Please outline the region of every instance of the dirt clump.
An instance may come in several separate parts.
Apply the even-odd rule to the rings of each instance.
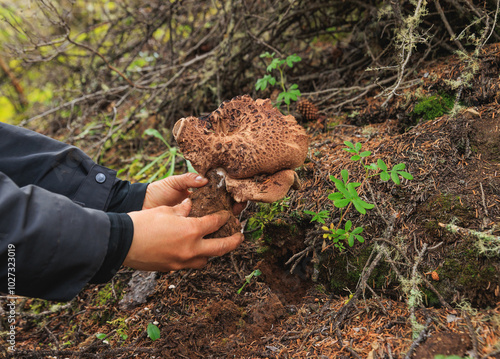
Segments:
[[[424,343],[419,345],[411,358],[418,359],[434,359],[436,355],[441,355],[448,356],[455,355],[461,357],[466,356],[469,349],[472,349],[472,342],[469,335],[450,332],[442,332],[430,336]]]

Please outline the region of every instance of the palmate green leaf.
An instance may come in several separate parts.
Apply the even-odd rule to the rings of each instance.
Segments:
[[[291,101],[291,100],[296,101],[298,97],[299,95],[300,97],[300,91],[298,90],[293,90],[286,92],[282,92],[278,95],[277,102],[284,102],[288,105],[290,105]],[[298,93],[295,92],[297,91]]]
[[[296,54],[291,54],[293,55],[289,55],[286,59],[286,64],[291,68],[293,67],[293,63],[298,62],[300,62],[302,60],[301,57]]]
[[[158,327],[152,323],[149,323],[147,327],[147,334],[149,338],[153,341],[154,341],[160,338],[160,331]]]
[[[268,84],[272,85],[272,86],[276,83],[276,79],[272,76],[268,74],[264,76],[264,77],[257,80],[255,87],[257,91],[261,90],[261,91],[266,89]]]
[[[274,51],[271,55],[270,53],[266,51],[266,52],[261,54],[260,57],[261,58],[273,58],[275,54],[275,53]]]
[[[267,67],[267,72],[272,72],[272,70],[276,69],[280,64],[284,63],[284,60],[281,60],[277,58],[273,58],[271,62]]]

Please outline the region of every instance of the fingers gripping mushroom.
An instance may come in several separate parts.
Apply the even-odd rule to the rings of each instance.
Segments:
[[[273,202],[284,197],[291,186],[298,187],[298,178],[293,169],[303,164],[307,154],[308,136],[292,115],[285,116],[271,105],[270,100],[258,99],[254,101],[250,96],[244,95],[222,103],[219,108],[206,117],[197,118],[193,116],[181,119],[174,125],[173,134],[186,159],[190,160],[194,168],[209,179],[209,184],[201,189],[195,191],[192,196],[193,208],[191,216],[203,216],[222,209],[231,210],[233,203],[249,201]],[[229,223],[213,236],[231,235],[240,229],[235,218]],[[207,202],[210,197],[212,202],[221,202],[213,208]]]

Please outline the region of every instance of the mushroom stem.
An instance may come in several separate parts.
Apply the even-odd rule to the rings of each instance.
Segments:
[[[226,191],[225,180],[225,171],[222,169],[215,169],[207,172],[206,177],[209,180],[208,184],[201,188],[195,190],[190,196],[192,203],[192,208],[189,217],[201,217],[221,211],[229,211],[231,216],[227,223],[224,225],[217,231],[205,237],[208,238],[217,238],[230,236],[233,234],[241,231],[241,225],[238,220],[234,215],[232,210],[235,202],[230,193]]]

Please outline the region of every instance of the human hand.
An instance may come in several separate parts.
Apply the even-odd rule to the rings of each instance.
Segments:
[[[197,188],[202,187],[208,183],[209,180],[195,173],[186,173],[182,175],[171,176],[161,180],[153,182],[148,185],[142,209],[149,209],[161,206],[175,206],[190,195],[189,188]],[[247,205],[247,201],[243,203],[235,203],[233,209],[233,214],[239,215]]]
[[[170,176],[162,180],[156,181],[149,184],[146,191],[146,195],[144,200],[142,209],[149,209],[161,206],[173,206],[178,204],[183,200],[188,197],[189,193],[188,188],[200,188],[208,183],[207,179],[195,173],[186,173],[181,175]]]
[[[240,245],[243,240],[243,234],[237,233],[229,237],[221,238],[203,239],[204,236],[219,229],[229,219],[229,212],[224,211],[198,218],[188,217],[191,207],[191,201],[188,199],[174,207],[161,206],[151,209],[128,213],[134,223],[134,233],[131,247],[123,264],[139,270],[164,271],[177,270],[185,268],[202,268],[207,262],[209,257],[216,256],[221,256],[233,250]]]

